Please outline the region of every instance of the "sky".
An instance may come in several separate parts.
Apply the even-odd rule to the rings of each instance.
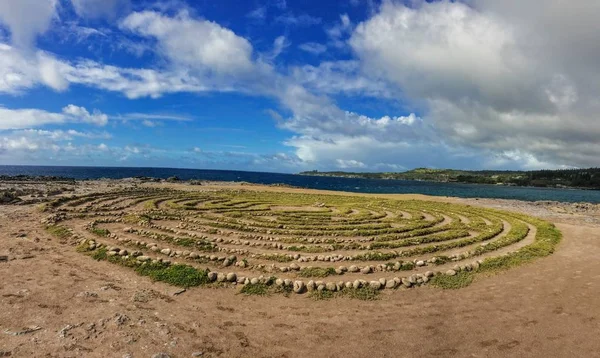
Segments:
[[[403,171],[418,167],[473,169],[532,169],[600,166],[600,2],[596,0],[458,0],[454,1],[392,0],[359,0],[337,1],[309,0],[0,0],[0,165],[139,166],[293,172],[308,170]]]

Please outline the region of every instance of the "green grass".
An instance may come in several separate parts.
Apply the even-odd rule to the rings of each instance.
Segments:
[[[196,268],[186,265],[169,265],[162,263],[147,263],[137,267],[136,272],[143,276],[147,276],[154,280],[168,283],[175,286],[184,287],[191,287],[203,285],[209,283],[208,276],[208,271],[196,269]]]
[[[92,227],[89,231],[98,236],[105,237],[109,235],[110,233],[111,232],[107,229],[105,229],[94,227]]]
[[[349,298],[367,301],[376,300],[379,298],[380,291],[374,289],[370,287],[363,287],[358,289],[345,289],[342,291],[340,293]]]
[[[327,290],[319,291],[315,290],[310,292],[309,292],[308,296],[312,299],[317,300],[326,300],[331,299],[335,297],[335,293],[331,291],[325,291]]]
[[[96,250],[94,250],[91,256],[94,260],[100,261],[102,260],[106,260],[108,256],[107,255],[107,249],[104,247],[103,247]]]
[[[453,276],[443,275],[438,275],[434,277],[430,280],[430,284],[435,287],[446,289],[457,289],[469,286],[473,281],[475,274],[474,272],[466,272],[462,271]]]
[[[240,291],[240,293],[247,295],[253,295],[264,296],[268,294],[269,292],[269,288],[270,287],[265,284],[259,283],[255,284],[247,284],[242,287]]]
[[[46,227],[46,231],[53,236],[60,239],[64,239],[70,236],[71,235],[70,231],[66,227],[59,225],[51,225]]]
[[[298,276],[303,277],[326,277],[332,275],[336,275],[335,269],[330,267],[328,268],[317,267],[313,267],[311,268],[305,268],[301,269],[298,273]]]

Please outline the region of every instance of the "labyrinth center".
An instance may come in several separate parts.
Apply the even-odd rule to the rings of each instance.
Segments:
[[[462,205],[416,200],[398,200],[353,196],[268,192],[245,190],[213,190],[201,188],[195,191],[145,188],[67,197],[47,203],[46,208],[51,214],[44,221],[49,231],[77,246],[76,250],[97,260],[104,260],[131,268],[141,274],[180,286],[217,285],[227,286],[263,284],[298,293],[310,291],[342,291],[367,287],[371,289],[407,289],[445,279],[451,279],[480,272],[508,267],[552,253],[561,233],[550,223],[526,215]]]

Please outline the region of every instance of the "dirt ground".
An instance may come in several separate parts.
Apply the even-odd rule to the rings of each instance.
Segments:
[[[94,261],[48,235],[39,223],[43,215],[30,206],[0,205],[0,255],[8,255],[8,262],[0,262],[0,357],[150,357],[162,351],[172,357],[549,357],[600,357],[600,219],[596,206],[582,208],[569,204],[548,203],[542,204],[488,199],[436,199],[519,211],[555,222],[563,233],[563,240],[554,255],[492,277],[479,278],[469,287],[458,290],[444,290],[427,287],[398,291],[383,291],[379,300],[368,302],[343,298],[316,302],[305,295],[254,297],[239,295],[232,289],[210,289],[194,288],[178,294],[179,289],[135,275],[131,270],[105,262]]]

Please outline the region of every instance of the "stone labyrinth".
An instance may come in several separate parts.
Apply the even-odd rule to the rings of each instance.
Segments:
[[[92,257],[128,267],[142,275],[184,287],[205,285],[228,286],[263,285],[286,292],[341,292],[359,289],[407,289],[437,282],[450,284],[465,282],[478,272],[507,268],[551,253],[560,239],[560,232],[551,224],[535,218],[513,213],[445,203],[411,200],[392,200],[353,196],[266,192],[247,190],[211,190],[200,188],[196,191],[146,188],[62,198],[46,204],[46,211],[53,213],[44,220],[48,231],[77,245],[77,251]]]

